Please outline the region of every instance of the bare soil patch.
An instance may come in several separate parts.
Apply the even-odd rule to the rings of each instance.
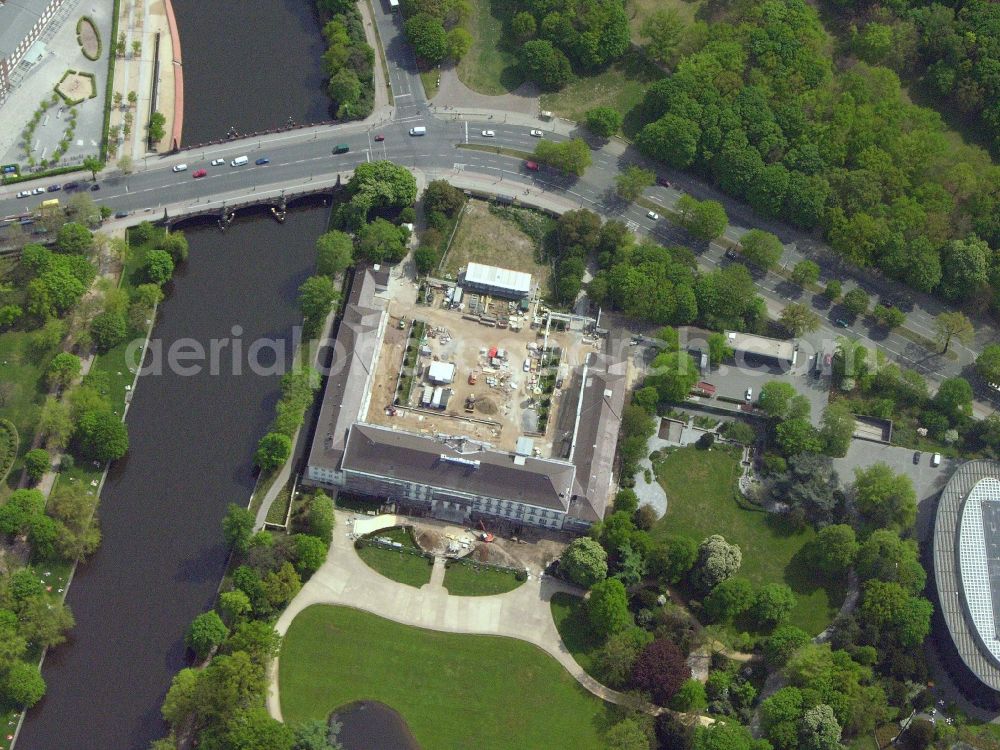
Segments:
[[[92,22],[87,18],[82,18],[78,26],[79,42],[84,56],[91,60],[96,60],[100,53],[100,42],[98,34]]]

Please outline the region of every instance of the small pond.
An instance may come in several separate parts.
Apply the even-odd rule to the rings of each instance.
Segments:
[[[406,722],[398,712],[385,704],[374,701],[359,701],[338,708],[331,717],[332,721],[338,722],[341,726],[338,739],[345,750],[421,750]]]

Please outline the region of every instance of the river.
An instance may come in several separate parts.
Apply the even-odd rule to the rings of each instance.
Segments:
[[[52,651],[42,667],[49,694],[28,715],[17,743],[17,750],[145,750],[151,740],[166,733],[159,710],[173,674],[188,664],[182,638],[191,619],[211,606],[227,559],[221,536],[221,520],[228,502],[246,503],[254,482],[251,463],[256,442],[268,427],[278,395],[278,376],[233,375],[229,357],[219,375],[204,373],[189,377],[168,373],[141,377],[128,415],[131,443],[128,457],[113,466],[102,494],[100,512],[103,541],[93,559],[79,567],[66,599],[78,622],[68,643]],[[233,326],[241,326],[244,351],[255,338],[287,339],[300,318],[295,303],[298,285],[313,271],[315,238],[325,229],[327,209],[292,210],[283,226],[264,216],[239,220],[224,234],[212,225],[188,230],[192,256],[178,274],[160,311],[154,335],[166,352],[173,341],[189,336],[207,347],[210,339],[233,337]]]
[[[240,134],[285,126],[291,120],[300,124],[331,119],[330,102],[325,93],[321,61],[325,48],[313,0],[172,0],[182,46],[185,98],[182,143],[192,145],[225,138],[232,127]]]

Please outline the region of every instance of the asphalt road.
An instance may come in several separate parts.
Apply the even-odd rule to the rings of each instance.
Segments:
[[[373,125],[351,124],[298,130],[235,140],[163,157],[149,157],[136,164],[136,172],[126,177],[112,170],[99,176],[100,190],[89,193],[96,202],[120,211],[160,217],[164,206],[188,205],[217,207],[249,192],[274,196],[285,190],[326,182],[366,161],[385,159],[415,169],[452,170],[487,176],[496,181],[496,192],[516,195],[528,188],[545,191],[629,224],[639,235],[648,234],[665,243],[681,243],[694,249],[703,268],[728,263],[720,247],[698,242],[664,219],[651,220],[645,209],[619,199],[614,192],[614,177],[623,166],[645,160],[632,150],[593,142],[593,165],[578,179],[544,167],[538,172],[527,171],[521,158],[462,146],[498,147],[531,153],[539,140],[530,136],[531,127],[543,127],[546,139],[563,140],[575,134],[571,128],[540,122],[530,126],[508,123],[506,113],[440,117],[429,110],[411,49],[403,41],[400,18],[376,3],[375,18],[387,58],[394,103],[384,121]],[[900,287],[839,263],[809,234],[754,216],[749,208],[686,175],[657,168],[674,183],[672,188],[655,187],[647,190],[647,197],[669,207],[682,192],[722,201],[730,218],[729,237],[738,238],[747,227],[756,226],[775,232],[787,244],[782,264],[789,267],[806,256],[820,263],[825,278],[846,278],[845,289],[860,281],[870,291],[909,299],[907,327],[927,338],[934,338],[933,318],[942,308],[937,301],[903,292]],[[901,335],[872,328],[861,318],[846,329],[835,324],[844,311],[772,274],[755,274],[759,291],[774,312],[793,299],[808,303],[822,316],[823,328],[805,337],[805,343],[815,350],[845,334],[878,345],[887,356],[936,380],[961,374],[977,384],[970,367],[980,347],[996,338],[996,331],[984,322],[971,348],[953,343],[951,356],[940,355]],[[24,216],[43,199],[65,195],[58,193],[16,200],[18,190],[66,181],[66,177],[19,184],[0,191],[0,217]],[[997,394],[979,383],[980,412],[998,406]],[[424,137],[411,137],[408,129],[422,124],[428,130]],[[231,160],[246,154],[249,164],[232,168]],[[336,144],[349,144],[349,153],[333,155]],[[180,162],[188,165],[186,172],[171,171]],[[198,169],[208,170],[205,178],[192,178]],[[265,166],[253,164],[261,156],[271,160]],[[496,137],[482,137],[483,129],[493,130]],[[221,166],[210,166],[213,159],[227,160]],[[80,180],[83,190],[92,183]]]

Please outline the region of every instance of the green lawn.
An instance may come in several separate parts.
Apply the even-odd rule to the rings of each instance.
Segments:
[[[609,106],[620,112],[626,120],[622,130],[627,134],[632,134],[638,129],[637,112],[633,112],[641,102],[646,90],[650,84],[663,75],[644,62],[639,54],[633,52],[598,75],[587,77],[576,78],[558,92],[542,94],[540,101],[542,110],[549,110],[562,117],[575,121],[583,121],[586,110],[601,106]]]
[[[519,70],[515,46],[507,42],[504,37],[504,20],[512,5],[504,0],[469,0],[470,16],[466,25],[473,38],[473,46],[458,64],[458,74],[461,81],[472,90],[489,95],[501,95],[514,90],[524,81]]]
[[[583,598],[563,592],[557,592],[552,597],[550,607],[555,625],[567,649],[580,666],[591,676],[595,676],[592,671],[594,656],[604,643],[592,634],[586,617]]]
[[[628,13],[631,38],[634,43],[640,44],[646,41],[640,34],[640,29],[643,21],[655,11],[660,10],[672,9],[676,10],[681,20],[688,24],[693,23],[698,11],[703,4],[703,0],[628,0],[626,7]]]
[[[433,563],[431,559],[401,551],[373,546],[364,546],[357,549],[358,554],[364,562],[383,576],[404,584],[419,588],[430,581]],[[408,530],[400,527],[375,531],[370,537],[386,538],[402,544],[408,549],[418,549]]]
[[[608,720],[605,705],[585,691],[556,661],[529,643],[499,637],[450,634],[408,627],[352,609],[327,606],[312,606],[295,617],[284,640],[280,657],[279,678],[282,714],[289,725],[308,719],[325,720],[335,708],[356,700],[380,700],[401,713],[421,746],[427,750],[456,750],[474,747],[480,750],[571,748],[579,750],[604,748],[600,735]]]
[[[486,596],[506,593],[520,586],[524,582],[518,580],[514,571],[497,569],[477,566],[473,563],[457,562],[449,565],[446,570],[443,584],[450,595],[461,596]]]
[[[736,457],[724,450],[703,451],[692,447],[678,450],[655,464],[657,476],[668,497],[668,512],[653,529],[654,536],[678,534],[700,541],[707,536],[718,533],[742,548],[742,564],[739,573],[755,584],[784,581],[794,590],[798,601],[789,621],[812,634],[820,633],[834,617],[845,594],[841,587],[821,584],[811,578],[802,554],[803,548],[816,534],[811,528],[795,534],[784,528],[777,517],[758,511],[745,510],[736,503],[735,494],[739,467]]]

